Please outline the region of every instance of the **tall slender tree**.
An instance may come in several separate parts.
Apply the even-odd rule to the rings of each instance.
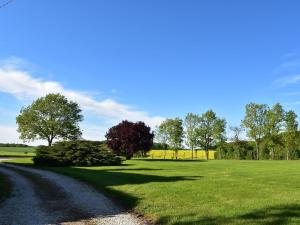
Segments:
[[[160,129],[165,133],[168,145],[174,150],[176,160],[178,157],[178,150],[182,147],[183,137],[183,123],[181,119],[177,118],[173,119],[167,119],[160,125]]]
[[[217,118],[216,113],[211,110],[209,110],[203,114],[199,118],[199,126],[197,130],[197,134],[199,138],[199,143],[204,149],[206,154],[206,158],[208,161],[209,157],[209,148],[219,140],[221,140],[224,136],[226,126],[226,122],[225,119]]]
[[[231,138],[230,138],[231,140],[234,144],[235,151],[236,155],[236,159],[240,159],[241,155],[241,149],[242,145],[241,136],[240,138],[242,131],[243,133],[243,127],[241,126],[230,126],[230,129],[232,133],[233,133]]]
[[[184,122],[186,141],[187,146],[191,149],[192,157],[192,161],[194,158],[194,150],[197,145],[198,139],[197,130],[199,123],[199,116],[195,114],[191,113],[188,113],[185,118]]]
[[[158,142],[159,143],[164,144],[162,145],[166,147],[164,149],[163,147],[164,153],[164,160],[166,157],[167,149],[169,149],[165,146],[168,146],[168,133],[166,127],[166,123],[162,122],[164,123],[161,123],[157,128],[156,126],[155,134],[155,138]]]
[[[285,145],[286,153],[286,160],[289,160],[292,151],[295,150],[296,145],[296,141],[298,128],[297,115],[294,111],[290,110],[291,111],[286,112],[284,119],[284,125],[285,129],[284,136]]]
[[[268,106],[264,104],[263,104],[250,103],[246,105],[246,114],[243,120],[242,121],[243,126],[247,129],[247,136],[254,141],[255,141],[256,147],[256,157],[258,161],[260,157],[260,147],[261,141],[265,133],[266,115],[268,110]]]
[[[270,158],[273,160],[275,156],[275,146],[279,144],[279,134],[282,130],[283,127],[284,113],[283,107],[278,103],[272,107],[272,108],[267,111],[266,116],[265,130],[265,134],[269,148],[270,148]]]

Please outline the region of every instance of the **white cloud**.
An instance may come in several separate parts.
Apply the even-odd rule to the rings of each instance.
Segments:
[[[294,84],[298,83],[300,80],[300,74],[297,74],[295,75],[282,77],[276,80],[275,80],[273,84],[276,86],[283,87]]]
[[[31,73],[23,69],[21,69],[11,63],[2,64],[0,67],[0,92],[11,94],[21,100],[31,100],[45,95],[49,93],[61,93],[69,99],[78,103],[84,111],[92,112],[108,121],[112,125],[122,120],[126,119],[132,121],[143,121],[150,126],[153,127],[159,124],[164,118],[157,116],[151,116],[146,112],[137,110],[127,105],[123,104],[111,99],[98,100],[87,94],[86,93],[64,88],[63,85],[58,82],[45,80],[33,77]],[[93,136],[89,130],[89,136]]]
[[[0,143],[22,143],[31,145],[35,146],[40,145],[47,145],[47,141],[39,140],[32,142],[23,142],[23,141],[19,139],[19,132],[18,134],[16,125],[0,125]]]
[[[11,126],[7,125],[0,125],[0,132],[1,142],[12,143],[20,143],[20,140],[18,138],[19,135],[16,130],[16,127],[12,125]]]

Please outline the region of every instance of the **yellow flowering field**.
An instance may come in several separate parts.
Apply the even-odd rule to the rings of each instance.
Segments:
[[[152,150],[148,152],[148,157],[146,158],[153,159],[175,159],[175,151],[173,150]],[[186,159],[184,160],[192,159],[192,151],[190,150],[178,150],[178,159]],[[204,150],[199,150],[197,151],[198,152],[194,151],[194,159],[200,160],[204,160],[206,159],[205,152]],[[214,159],[214,155],[215,151],[209,151],[209,159]]]

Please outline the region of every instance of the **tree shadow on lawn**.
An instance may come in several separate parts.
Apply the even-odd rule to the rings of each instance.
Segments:
[[[220,217],[205,217],[198,219],[188,221],[179,221],[170,224],[175,225],[195,225],[199,224],[208,225],[217,225],[246,224],[269,225],[277,225],[296,224],[300,223],[300,204],[290,204],[286,205],[281,205],[255,210],[249,213],[243,214],[238,216],[232,217],[218,216]],[[173,218],[166,216],[161,218],[157,223],[165,224]],[[181,215],[182,219],[184,220],[185,217],[191,216],[196,217],[196,214],[188,215]],[[296,220],[296,222],[290,220],[292,219]]]
[[[97,170],[82,168],[77,168],[71,167],[69,168],[55,168],[51,169],[51,170],[65,174],[85,181],[102,190],[106,193],[112,197],[117,200],[121,200],[123,206],[129,209],[133,208],[136,206],[139,199],[135,196],[133,196],[121,191],[111,188],[115,186],[130,185],[136,185],[156,182],[161,183],[171,183],[181,181],[190,181],[198,179],[203,176],[167,176],[144,174],[138,173],[134,173],[134,170],[139,171],[144,171],[155,170],[157,169],[136,168],[138,169],[131,168],[133,169],[114,169],[116,168],[109,169]],[[125,171],[132,171],[130,173]]]
[[[17,163],[16,165],[27,166],[40,169],[44,169],[66,175],[88,183],[100,190],[110,197],[115,201],[120,204],[126,209],[132,209],[136,207],[138,202],[140,198],[129,194],[119,190],[112,188],[116,186],[129,185],[136,185],[156,182],[157,183],[171,183],[181,181],[190,181],[197,180],[203,176],[168,176],[156,175],[141,173],[143,171],[159,171],[163,169],[139,168],[129,168],[126,166],[121,166],[117,168],[109,168],[101,169],[101,167],[47,167],[33,166],[33,164],[23,163]],[[135,170],[138,173],[134,173]]]
[[[118,168],[108,169],[110,171],[160,171],[164,169],[160,169],[144,168],[123,168],[122,167]]]

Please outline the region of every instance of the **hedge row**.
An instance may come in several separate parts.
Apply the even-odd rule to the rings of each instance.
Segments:
[[[62,142],[56,142],[52,147],[46,146],[39,146],[36,150],[36,155],[33,160],[36,165],[61,166],[103,166],[120,165],[122,160],[121,158],[113,154],[108,148],[105,144],[99,142],[87,141],[64,141]]]

